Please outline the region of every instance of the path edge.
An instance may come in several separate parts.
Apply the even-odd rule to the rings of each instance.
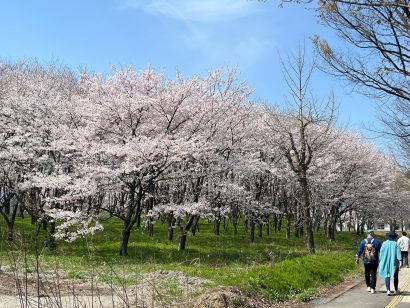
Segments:
[[[341,291],[333,295],[323,298],[323,300],[317,303],[314,303],[318,306],[325,304],[327,304],[331,302],[347,292],[357,286],[362,282],[362,279],[356,278],[356,280]],[[312,300],[312,304],[314,304],[313,302]]]

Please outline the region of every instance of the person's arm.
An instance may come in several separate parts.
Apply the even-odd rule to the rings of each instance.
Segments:
[[[400,248],[400,250],[404,250],[403,247],[404,241],[403,243],[404,239],[403,237],[400,237],[397,242]]]
[[[360,263],[359,262],[359,259],[364,250],[364,240],[362,240],[359,245],[358,248],[358,250],[356,254],[356,264]]]
[[[402,265],[402,261],[401,250],[399,245],[396,245],[396,257],[399,262],[399,266],[401,269]]]
[[[385,243],[381,244],[381,247],[379,257],[379,259],[380,261],[385,253],[385,247],[387,246],[383,245],[387,242],[383,242]]]
[[[378,239],[377,241],[377,245],[375,245],[375,248],[378,255],[380,254],[382,244],[381,243]]]

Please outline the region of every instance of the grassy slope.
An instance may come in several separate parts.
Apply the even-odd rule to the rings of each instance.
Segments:
[[[307,256],[303,237],[286,241],[284,231],[258,238],[251,244],[243,229],[239,229],[238,235],[234,236],[231,227],[227,232],[217,236],[212,233],[212,225],[203,220],[200,225],[200,230],[195,237],[189,234],[186,251],[181,252],[177,251],[178,230],[175,230],[175,238],[173,242],[166,241],[166,226],[156,222],[154,237],[150,238],[143,229],[134,228],[130,241],[129,256],[125,258],[117,257],[121,226],[121,221],[111,219],[105,223],[105,231],[85,239],[80,239],[73,243],[58,242],[58,249],[54,254],[38,245],[41,250],[41,263],[44,269],[56,267],[66,270],[69,277],[89,276],[90,270],[99,274],[100,279],[108,279],[107,273],[113,270],[130,283],[135,282],[135,277],[132,273],[163,269],[183,271],[189,274],[209,279],[211,287],[216,285],[237,286],[273,299],[281,300],[291,298],[305,299],[318,287],[324,284],[335,283],[342,280],[344,275],[355,268],[352,256],[361,237],[347,233],[338,234],[335,242],[328,241],[321,232],[316,235],[317,255]],[[16,259],[10,256],[21,256],[26,246],[33,266],[35,246],[34,231],[28,219],[18,219],[16,227],[16,241],[11,245],[2,240],[0,256],[2,263],[9,263]],[[43,232],[37,243],[42,242]],[[1,234],[5,234],[2,228]]]

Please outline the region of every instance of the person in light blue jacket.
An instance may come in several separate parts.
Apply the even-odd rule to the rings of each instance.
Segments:
[[[379,275],[385,279],[385,283],[387,291],[387,295],[389,296],[395,293],[398,294],[399,292],[398,285],[399,281],[398,279],[399,269],[402,265],[401,260],[402,260],[400,248],[396,241],[397,239],[397,234],[393,231],[391,231],[387,234],[388,240],[384,241],[381,248],[379,259]],[[394,284],[395,291],[396,292],[390,290],[390,279],[394,277]]]

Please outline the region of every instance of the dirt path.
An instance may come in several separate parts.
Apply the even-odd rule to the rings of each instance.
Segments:
[[[110,307],[120,308],[125,307],[185,307],[187,301],[197,295],[208,281],[198,278],[188,276],[182,272],[174,271],[156,271],[143,274],[139,277],[137,284],[131,285],[117,285],[85,279],[59,279],[52,275],[43,275],[38,280],[34,274],[25,276],[21,275],[17,277],[15,273],[0,272],[0,308],[29,307],[45,307],[50,308],[57,307],[61,308]]]
[[[317,298],[308,303],[296,302],[270,303],[243,293],[239,289],[222,287],[206,291],[201,287],[206,282],[198,278],[186,276],[183,272],[167,271],[161,271],[149,273],[144,276],[139,284],[131,287],[118,287],[83,279],[60,279],[57,286],[54,279],[43,279],[40,289],[35,277],[20,278],[16,284],[16,277],[8,273],[0,272],[0,308],[40,307],[45,308],[83,308],[88,307],[101,308],[116,307],[114,308],[137,307],[154,308],[158,307],[223,308],[338,308],[344,307],[349,308],[410,307],[410,269],[403,269],[400,273],[400,287],[403,292],[400,296],[387,297],[382,279],[378,279],[377,292],[373,294],[368,293],[364,285],[363,278],[356,276],[349,277],[342,283],[320,289]]]

